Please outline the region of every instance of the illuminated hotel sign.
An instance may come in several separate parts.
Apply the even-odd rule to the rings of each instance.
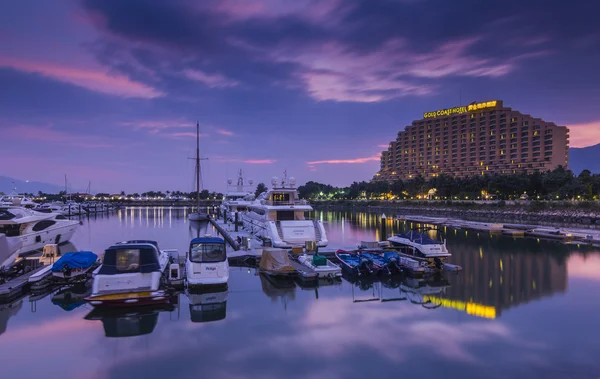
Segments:
[[[424,118],[433,118],[442,116],[446,116],[456,114],[460,114],[472,111],[496,107],[498,101],[489,101],[485,102],[470,104],[467,106],[463,106],[445,109],[434,111],[436,112],[424,112]]]
[[[454,309],[465,312],[470,315],[486,318],[493,319],[496,317],[496,310],[494,307],[473,303],[471,302],[467,303],[460,301],[447,299],[443,299],[432,296],[424,296],[424,301],[430,301],[434,304],[440,304],[442,307]]]

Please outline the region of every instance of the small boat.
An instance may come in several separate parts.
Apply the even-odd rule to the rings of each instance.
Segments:
[[[186,277],[188,287],[193,286],[220,285],[227,284],[229,277],[229,268],[226,251],[226,247],[224,239],[219,237],[214,237],[209,235],[204,237],[191,239],[190,247],[186,257]]]
[[[164,289],[166,273],[170,261],[168,253],[159,249],[156,241],[140,240],[135,240],[118,243],[108,248],[105,252],[103,262],[93,273],[92,295],[85,300],[95,307],[127,307],[169,303],[169,297]]]
[[[383,251],[383,257],[388,263],[388,267],[394,272],[405,271],[411,274],[416,275],[423,275],[431,270],[423,264],[416,260],[406,256],[401,255],[394,251]]]
[[[380,255],[376,253],[365,251],[359,251],[360,256],[365,258],[372,262],[375,273],[379,275],[388,275],[392,273],[391,269],[389,267],[390,262]]]
[[[406,233],[396,235],[387,239],[392,246],[401,249],[398,254],[424,263],[428,267],[439,270],[443,269],[445,260],[451,256],[446,247],[446,241],[442,239],[436,241],[423,232],[430,230],[435,230],[440,236],[442,231],[432,228],[424,228],[422,233],[416,230],[412,230]]]
[[[53,264],[51,268],[53,279],[65,282],[71,282],[86,278],[87,275],[90,270],[95,267],[98,261],[98,256],[92,252],[88,251],[81,251],[77,252],[69,252],[65,254]]]
[[[341,264],[341,268],[351,275],[363,276],[372,274],[375,272],[375,268],[373,266],[373,262],[368,259],[364,256],[360,256],[360,255],[353,252],[342,250],[337,250],[335,254]]]
[[[272,248],[268,248],[263,250],[259,266],[259,272],[271,276],[290,276],[297,275],[297,271],[291,263],[287,250]]]
[[[316,272],[319,278],[333,278],[342,276],[342,271],[340,267],[324,257],[316,253],[312,255],[303,254],[298,257],[298,261],[302,264]]]

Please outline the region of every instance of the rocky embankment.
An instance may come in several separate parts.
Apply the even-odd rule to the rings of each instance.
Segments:
[[[504,206],[494,205],[469,204],[445,205],[434,204],[430,205],[424,204],[412,205],[408,202],[397,203],[393,202],[346,202],[340,203],[328,202],[314,203],[315,210],[349,210],[382,213],[392,217],[402,215],[416,215],[434,217],[445,217],[476,221],[493,221],[507,223],[514,223],[544,225],[574,225],[591,228],[600,229],[600,208],[596,206],[592,207],[586,207],[582,206],[562,208],[554,207],[548,207],[548,209],[538,209],[530,204]]]

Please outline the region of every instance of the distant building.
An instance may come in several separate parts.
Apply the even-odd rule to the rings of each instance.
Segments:
[[[420,175],[427,179],[443,174],[459,177],[497,173],[508,174],[551,170],[559,166],[568,167],[568,159],[569,131],[567,127],[557,125],[503,106],[503,102],[498,100],[471,104],[463,106],[424,113],[423,119],[415,121],[404,130],[399,132],[395,141],[390,142],[388,149],[382,152],[380,169],[373,179],[391,181],[399,179],[407,180]]]

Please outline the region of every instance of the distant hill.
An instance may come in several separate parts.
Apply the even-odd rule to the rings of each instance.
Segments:
[[[581,148],[569,148],[569,168],[575,175],[579,175],[583,169],[587,169],[596,174],[600,173],[600,144]]]
[[[47,193],[57,193],[65,189],[63,186],[56,185],[47,183],[30,181],[28,182],[4,176],[0,176],[0,192],[5,192],[3,193],[8,194],[13,191],[13,187],[16,187],[16,193],[31,193],[36,194],[40,191]]]

